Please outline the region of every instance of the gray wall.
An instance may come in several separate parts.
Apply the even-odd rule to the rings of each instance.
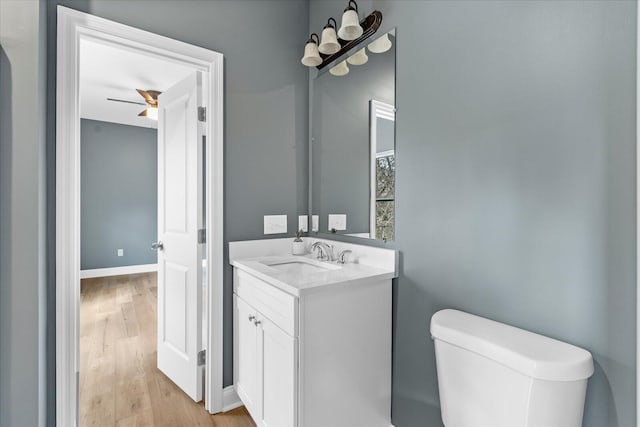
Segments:
[[[317,78],[311,80],[313,97],[311,117],[313,140],[312,151],[313,214],[318,214],[320,231],[326,233],[328,229],[328,214],[347,214],[347,230],[339,233],[368,233],[370,218],[370,139],[370,110],[369,101],[373,99],[391,104],[395,101],[395,37],[389,36],[394,42],[393,48],[383,54],[374,54],[367,51],[369,59],[367,63],[359,66],[349,65],[350,71],[346,76],[339,77],[331,75],[326,68]]]
[[[157,263],[157,253],[149,248],[157,239],[157,129],[147,128],[83,119],[81,123],[81,270]],[[124,249],[124,256],[117,257],[118,248]]]
[[[46,6],[44,1],[2,0],[0,4],[0,426],[39,426],[45,423],[45,392],[47,383],[45,351],[46,329],[46,256],[45,135],[46,61],[45,38]]]
[[[308,90],[307,69],[300,64],[304,41],[308,38],[308,3],[304,1],[274,0],[222,0],[216,1],[176,0],[56,0],[58,4],[220,52],[225,55],[225,201],[224,217],[225,247],[225,284],[224,385],[232,384],[232,282],[231,267],[226,263],[227,241],[263,238],[263,214],[289,214],[289,236],[295,232],[297,215],[307,213],[308,195],[307,159],[308,155]],[[49,85],[55,85],[56,1],[49,1],[49,62],[54,65],[48,71]],[[48,100],[50,119],[55,119],[55,92],[51,89]]]
[[[397,223],[396,246],[401,252],[401,273],[395,291],[393,397],[393,423],[398,427],[440,424],[433,343],[427,330],[432,313],[446,307],[461,309],[576,344],[593,352],[597,372],[589,382],[584,426],[635,426],[635,222],[636,2],[626,1],[557,2],[553,1],[359,1],[360,11],[382,10],[384,17],[382,31],[397,26]],[[339,17],[345,1],[311,0],[310,30],[319,31],[328,16]]]

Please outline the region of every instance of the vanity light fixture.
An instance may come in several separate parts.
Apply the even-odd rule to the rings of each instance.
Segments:
[[[314,33],[306,43],[304,55],[301,61],[304,66],[315,67],[320,70],[328,65],[333,64],[336,60],[375,33],[382,24],[382,12],[375,10],[358,23],[358,6],[354,0],[350,0],[342,18],[342,25],[336,35],[336,22],[334,18],[329,18],[318,41],[318,36]],[[366,63],[368,59],[365,52],[357,52],[353,61],[365,61],[360,64]],[[354,66],[358,64],[350,61]]]
[[[348,58],[347,57],[347,62],[352,65],[362,65],[368,62],[368,56],[367,56],[365,48],[362,48],[353,55]]]
[[[344,11],[342,18],[342,25],[338,31],[338,35],[341,39],[349,41],[354,40],[362,36],[364,31],[359,21],[358,10],[358,4],[353,0],[349,0],[348,6]]]
[[[318,48],[319,52],[329,55],[337,53],[341,49],[341,45],[338,42],[335,28],[337,24],[334,18],[331,17],[323,29],[322,34],[321,42]]]
[[[347,61],[342,61],[335,66],[333,67],[329,70],[330,74],[334,75],[335,76],[343,76],[349,73],[349,68],[346,62]]]
[[[301,62],[304,65],[310,67],[318,66],[322,63],[322,59],[319,54],[318,45],[319,39],[317,33],[312,33],[310,37],[307,41],[305,45],[305,52]]]
[[[368,45],[369,51],[373,53],[383,53],[389,50],[393,46],[388,36],[388,33],[386,33]]]

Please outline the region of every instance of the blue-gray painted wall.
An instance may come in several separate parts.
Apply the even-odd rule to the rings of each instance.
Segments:
[[[362,0],[357,3],[364,14],[378,8],[384,14],[381,32],[397,26],[396,146],[397,150],[396,246],[401,254],[401,269],[395,290],[394,317],[393,422],[396,427],[440,426],[434,348],[427,329],[431,315],[441,308],[453,307],[531,330],[589,349],[595,358],[596,373],[589,382],[584,425],[590,427],[627,427],[635,425],[636,292],[635,288],[636,174],[636,1],[426,1]],[[341,0],[311,0],[310,31],[319,32],[329,16],[339,17],[346,4]]]
[[[146,128],[86,119],[81,119],[81,270],[148,264],[155,264],[157,260],[156,252],[150,249],[151,244],[157,240],[157,129]],[[117,251],[121,248],[124,254],[121,258],[117,256]]]
[[[360,0],[362,12],[378,8],[385,13],[383,28],[398,27],[397,147],[398,175],[397,245],[403,257],[394,303],[394,424],[401,426],[437,424],[437,394],[433,348],[427,333],[429,315],[441,307],[457,307],[578,344],[594,352],[597,373],[590,382],[584,425],[625,427],[635,424],[635,144],[636,2],[624,1],[555,2],[551,1],[487,2]],[[261,214],[304,211],[306,203],[306,73],[296,68],[307,31],[307,2],[238,1],[208,2],[67,0],[64,4],[226,53],[226,241],[261,236]],[[3,42],[0,58],[0,90],[5,94],[36,87],[33,97],[2,97],[1,121],[0,198],[0,425],[37,425],[40,418],[32,402],[42,401],[43,297],[47,293],[48,423],[53,425],[54,285],[54,204],[55,34],[55,1],[50,1],[47,34],[48,58],[15,56]],[[339,17],[345,2],[311,1],[312,30],[320,29],[328,15]],[[43,128],[42,106],[42,75],[47,67],[47,168],[42,165],[43,138],[26,132]],[[14,20],[35,18],[39,23],[24,28],[43,28],[39,9],[7,14],[4,0],[2,16]],[[44,33],[14,34],[16,41],[44,40]],[[230,334],[226,333],[225,383],[229,383]],[[42,175],[46,172],[47,199],[45,236]],[[41,256],[45,244],[48,249],[46,291]],[[229,314],[229,272],[227,268],[226,309]]]

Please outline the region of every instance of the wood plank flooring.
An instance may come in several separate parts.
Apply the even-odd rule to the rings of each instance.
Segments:
[[[157,289],[155,273],[142,274],[81,280],[80,332],[80,395],[79,410],[80,426],[205,426],[228,427],[256,427],[244,406],[222,414],[211,415],[206,412],[202,403],[196,404],[162,373],[156,367],[156,325]]]

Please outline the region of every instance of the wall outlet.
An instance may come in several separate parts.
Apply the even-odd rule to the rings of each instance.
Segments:
[[[319,230],[319,215],[312,215],[312,231],[314,232],[318,232]]]
[[[124,254],[124,250],[122,249],[117,249],[117,255],[118,257],[122,257]]]
[[[308,232],[308,216],[306,215],[299,215],[298,218],[298,230],[300,230],[300,229],[304,232]]]
[[[346,230],[346,226],[347,216],[344,214],[328,214],[328,231],[337,230]]]
[[[264,234],[278,234],[287,233],[287,215],[264,215]]]

